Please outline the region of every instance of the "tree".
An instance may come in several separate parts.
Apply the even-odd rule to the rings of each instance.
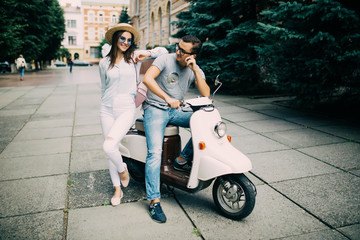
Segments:
[[[0,6],[1,20],[0,24],[1,28],[0,40],[1,44],[1,57],[13,61],[21,52],[28,61],[33,60],[39,61],[44,60],[49,60],[54,58],[61,44],[65,30],[65,23],[62,10],[57,0],[28,0],[24,1],[6,0],[2,0],[2,5]],[[3,48],[3,43],[8,48]]]
[[[128,8],[126,7],[122,9],[119,19],[119,23],[126,23],[130,24],[131,22],[130,17],[127,12]]]
[[[173,36],[179,38],[187,34],[195,35],[203,42],[203,46],[200,58],[196,58],[199,64],[206,74],[207,78],[214,79],[217,74],[221,74],[221,80],[228,83],[224,85],[222,90],[232,94],[243,93],[259,92],[259,89],[265,89],[266,83],[260,78],[259,74],[258,57],[255,50],[255,47],[261,39],[257,37],[256,31],[259,26],[257,24],[259,11],[269,6],[274,1],[238,0],[240,1],[224,0],[217,1],[201,0],[188,0],[190,3],[189,10],[182,12],[177,15],[178,21],[174,22],[180,30]]]
[[[259,24],[260,28],[259,32],[265,43],[256,48],[262,60],[262,65],[266,67],[270,81],[280,88],[284,89],[297,96],[300,101],[316,103],[333,96],[359,96],[360,90],[360,26],[359,17],[355,12],[344,7],[338,1],[330,0],[299,0],[291,2],[280,2],[278,6],[261,13],[265,20]]]

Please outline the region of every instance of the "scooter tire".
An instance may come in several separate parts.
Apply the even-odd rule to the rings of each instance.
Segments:
[[[238,220],[245,218],[250,215],[254,208],[255,204],[256,193],[256,189],[252,182],[243,174],[233,174],[231,175],[222,176],[217,178],[213,186],[212,193],[214,202],[221,214],[228,218]]]

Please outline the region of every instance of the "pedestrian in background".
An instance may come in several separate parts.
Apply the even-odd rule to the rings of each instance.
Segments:
[[[16,65],[17,69],[20,73],[20,81],[23,81],[24,79],[24,74],[25,70],[27,67],[26,68],[26,63],[25,59],[24,59],[22,54],[20,54],[16,61]]]
[[[68,66],[70,67],[70,73],[72,73],[72,69],[73,63],[71,55],[69,55],[67,59]]]
[[[119,205],[123,196],[123,193],[120,186],[127,187],[130,179],[126,164],[123,161],[119,148],[120,141],[126,134],[134,122],[136,113],[135,98],[137,87],[137,79],[139,74],[140,64],[139,62],[144,60],[149,57],[156,57],[168,51],[164,48],[159,47],[148,51],[135,50],[135,45],[140,39],[140,34],[135,28],[128,24],[124,23],[120,23],[106,32],[105,37],[108,43],[111,44],[111,48],[105,57],[99,62],[99,69],[101,81],[101,101],[100,120],[104,138],[103,148],[108,158],[109,171],[111,179],[115,192],[110,202],[114,206]]]

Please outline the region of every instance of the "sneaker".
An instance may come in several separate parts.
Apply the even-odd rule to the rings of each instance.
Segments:
[[[192,167],[192,163],[188,161],[184,164],[182,164],[182,165],[177,162],[177,160],[175,160],[173,166],[174,169],[180,171],[190,173]]]
[[[149,206],[149,210],[148,211],[153,221],[160,223],[165,223],[166,221],[167,220],[165,215],[164,212],[163,212],[159,202],[158,202]]]

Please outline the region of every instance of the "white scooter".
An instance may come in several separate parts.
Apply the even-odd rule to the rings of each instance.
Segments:
[[[176,126],[168,125],[165,130],[161,166],[161,181],[167,184],[188,192],[197,192],[209,186],[215,180],[212,192],[214,202],[222,214],[227,217],[233,219],[241,219],[247,217],[252,211],[255,205],[256,189],[254,185],[243,173],[250,171],[252,167],[251,161],[231,144],[231,137],[227,136],[226,131],[226,125],[222,120],[218,110],[213,105],[214,100],[206,97],[200,97],[183,101],[184,105],[183,110],[189,106],[194,112],[190,121],[190,126],[194,152],[192,167],[190,173],[178,171],[173,168],[174,159],[181,153],[181,140],[179,134],[179,128]],[[147,153],[147,149],[146,138],[142,119],[136,119],[135,128],[130,130],[120,143],[120,151],[124,160],[127,164],[131,177],[137,181],[145,181],[145,164]],[[213,99],[216,92],[221,85],[217,78],[214,85],[219,85],[213,94]]]

